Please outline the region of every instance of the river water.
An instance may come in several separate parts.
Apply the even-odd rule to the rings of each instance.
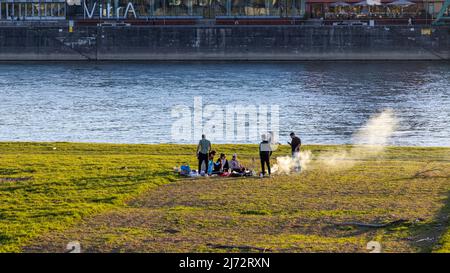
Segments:
[[[370,116],[388,108],[393,109],[399,121],[399,127],[390,140],[389,144],[398,145],[450,146],[450,63],[423,62],[306,62],[301,63],[70,63],[0,64],[0,141],[66,141],[89,142],[146,143],[195,142],[195,139],[182,141],[176,140],[170,132],[174,121],[170,111],[177,105],[194,106],[194,97],[201,97],[203,104],[213,104],[221,106],[236,104],[245,105],[279,105],[280,138],[284,141],[290,131],[298,132],[304,143],[350,143],[352,133],[364,124]],[[230,142],[217,138],[214,142]]]

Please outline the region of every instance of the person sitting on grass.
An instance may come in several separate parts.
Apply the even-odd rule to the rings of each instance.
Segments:
[[[221,153],[219,158],[214,165],[214,172],[218,173],[222,174],[220,173],[228,172],[229,168],[229,164],[225,154]]]
[[[209,153],[208,164],[208,169],[207,171],[208,175],[212,175],[213,174],[214,166],[214,159],[216,152],[216,150],[215,152],[214,150]]]
[[[245,172],[245,166],[244,168],[240,162],[239,162],[237,158],[237,153],[233,154],[232,160],[230,162],[231,170],[236,172],[241,173]]]

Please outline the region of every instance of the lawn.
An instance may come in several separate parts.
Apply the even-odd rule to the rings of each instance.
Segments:
[[[355,163],[344,169],[328,168],[315,159],[332,151],[350,149],[350,146],[304,146],[314,154],[310,167],[300,174],[273,176],[269,178],[215,178],[181,179],[172,173],[173,167],[187,162],[195,167],[195,147],[191,145],[130,145],[63,143],[0,143],[0,252],[62,252],[69,241],[79,240],[83,251],[93,252],[288,252],[367,252],[366,243],[372,240],[380,242],[384,252],[450,252],[449,214],[450,210],[450,148],[406,147],[391,147],[374,157],[354,158]],[[214,149],[229,155],[237,151],[245,165],[259,170],[256,145],[215,145]],[[288,154],[288,148],[284,146],[273,154],[273,158]],[[367,223],[381,226],[368,227]]]

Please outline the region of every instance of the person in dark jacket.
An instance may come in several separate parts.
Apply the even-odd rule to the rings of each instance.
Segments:
[[[291,146],[292,156],[295,156],[295,154],[300,152],[301,145],[301,141],[299,137],[297,137],[293,131],[292,133],[291,131],[290,136],[292,140],[292,141],[287,143]]]
[[[268,140],[267,139],[266,135],[262,135],[262,141],[259,146],[259,152],[261,164],[261,170],[262,170],[261,174],[264,175],[265,175],[265,166],[267,166],[269,176],[271,175],[270,162],[270,157],[272,154],[272,149],[270,144]]]
[[[222,153],[217,161],[214,165],[214,172],[217,173],[221,173],[228,172],[229,168],[229,163],[227,159],[226,160],[226,155]]]
[[[292,141],[287,143],[291,146],[291,149],[292,157],[295,163],[295,168],[297,172],[300,172],[301,168],[300,163],[300,154],[301,142],[300,138],[296,136],[294,132],[291,132],[290,134],[291,140]]]

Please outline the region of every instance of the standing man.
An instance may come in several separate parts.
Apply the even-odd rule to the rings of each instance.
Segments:
[[[209,160],[208,156],[211,150],[211,144],[209,140],[207,140],[205,135],[203,134],[202,133],[202,138],[199,142],[197,149],[198,167],[198,171],[200,175],[201,171],[202,163],[205,162],[205,172],[207,172],[208,168],[208,160]]]
[[[270,162],[270,157],[272,154],[272,149],[270,144],[268,140],[267,139],[266,135],[263,134],[262,137],[262,141],[259,146],[259,152],[261,164],[261,168],[262,172],[261,173],[263,177],[265,174],[265,165],[267,165],[268,173],[269,177],[271,175]]]
[[[291,146],[291,149],[292,157],[295,162],[295,168],[297,172],[299,172],[301,168],[300,164],[300,160],[299,156],[301,146],[301,142],[300,138],[296,136],[294,132],[291,132],[290,134],[291,140],[292,141],[287,143]]]

